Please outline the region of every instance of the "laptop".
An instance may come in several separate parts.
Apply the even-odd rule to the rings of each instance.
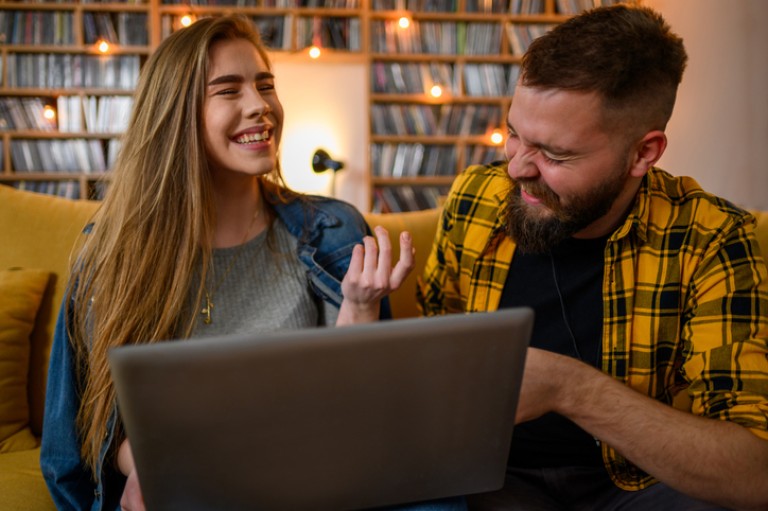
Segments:
[[[120,409],[133,451],[147,510],[330,510],[363,509],[496,490],[503,485],[521,379],[533,321],[533,310],[522,308],[492,312],[397,320],[334,328],[317,328],[254,336],[229,336],[114,348],[108,354]]]

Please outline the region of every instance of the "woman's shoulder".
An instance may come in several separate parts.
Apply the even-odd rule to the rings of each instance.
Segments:
[[[273,205],[278,216],[291,231],[308,229],[312,231],[331,229],[338,229],[348,231],[354,236],[364,235],[369,230],[362,214],[356,207],[345,201],[333,198],[313,195],[300,195],[287,202],[280,202]]]

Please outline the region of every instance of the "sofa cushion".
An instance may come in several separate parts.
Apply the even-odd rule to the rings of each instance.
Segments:
[[[392,253],[393,265],[399,259],[399,233],[406,229],[412,234],[415,251],[415,267],[398,290],[391,295],[392,312],[394,319],[400,319],[420,316],[416,300],[416,292],[417,280],[421,275],[432,246],[441,209],[437,208],[421,211],[406,212],[394,214],[380,214],[368,213],[363,216],[372,228],[379,224],[387,229],[393,249]]]
[[[58,310],[65,292],[69,269],[70,257],[84,227],[98,207],[98,203],[94,201],[75,200],[13,189],[8,186],[0,186],[0,237],[14,242],[0,244],[0,268],[19,267],[44,269],[51,272],[52,277],[41,303],[32,337],[32,344],[30,354],[28,396],[30,407],[30,422],[32,431],[37,436],[41,435],[48,360]]]
[[[36,448],[37,442],[29,427],[29,408],[27,391],[30,350],[30,338],[39,306],[51,273],[45,270],[14,268],[0,271],[0,453]]]
[[[30,450],[8,453],[0,455],[0,510],[5,511],[57,511],[42,476],[39,460],[40,456],[40,448]]]

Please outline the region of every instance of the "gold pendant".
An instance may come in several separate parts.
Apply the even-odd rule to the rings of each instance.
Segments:
[[[205,303],[205,307],[201,310],[201,314],[206,317],[202,320],[206,324],[212,324],[212,310],[214,306],[206,292]]]

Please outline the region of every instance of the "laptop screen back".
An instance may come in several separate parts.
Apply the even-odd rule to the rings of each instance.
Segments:
[[[529,309],[509,309],[496,312],[388,321],[355,326],[292,331],[254,337],[234,336],[123,347],[110,350],[109,358],[121,412],[132,448],[148,510],[243,509],[358,509],[494,490],[502,487],[533,314]]]

